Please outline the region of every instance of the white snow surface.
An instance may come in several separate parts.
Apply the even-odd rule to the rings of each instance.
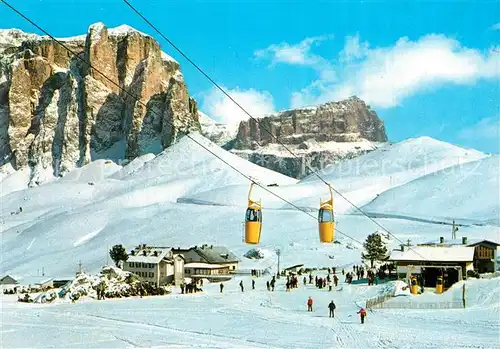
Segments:
[[[339,244],[326,245],[319,242],[316,217],[319,198],[327,199],[328,187],[312,177],[300,182],[250,163],[223,150],[195,133],[193,138],[246,174],[265,184],[277,183],[279,187],[265,187],[311,212],[312,217],[293,209],[257,187],[253,198],[263,198],[263,228],[260,246],[249,246],[242,242],[242,229],[249,182],[186,137],[154,158],[149,154],[122,167],[103,159],[73,171],[63,178],[29,189],[10,190],[16,172],[2,177],[1,186],[6,189],[0,207],[0,244],[1,248],[0,275],[33,275],[43,266],[46,276],[55,278],[75,273],[81,260],[87,273],[97,273],[106,262],[108,251],[114,244],[122,244],[129,250],[142,242],[150,245],[188,247],[204,243],[226,246],[241,259],[239,270],[260,269],[275,272],[277,263],[276,248],[281,249],[280,268],[303,263],[307,267],[333,267],[351,269],[353,264],[360,264],[361,242],[379,228],[364,216],[356,215],[336,196],[337,228],[351,238],[336,233]],[[467,281],[469,308],[453,310],[380,310],[369,312],[366,324],[360,325],[356,312],[366,299],[386,293],[390,285],[366,286],[342,284],[332,292],[302,285],[291,292],[284,292],[283,278],[274,294],[265,291],[265,281],[270,277],[256,278],[256,290],[251,290],[249,276],[236,276],[220,294],[218,284],[205,284],[203,294],[180,295],[177,288],[172,295],[152,297],[98,301],[89,298],[77,303],[32,304],[16,303],[17,296],[1,295],[2,347],[40,347],[99,348],[138,346],[152,347],[275,348],[316,348],[320,345],[337,348],[498,348],[499,304],[500,278]],[[456,147],[426,138],[391,145],[358,158],[359,171],[343,173],[338,165],[331,166],[325,177],[337,188],[356,203],[366,203],[392,187],[401,190],[429,174],[456,165],[458,155],[461,164],[478,160],[486,163],[491,160],[481,153]],[[416,220],[411,215],[376,219],[396,236],[388,239],[390,249],[409,239],[415,244],[450,235],[450,225],[431,223],[436,207],[429,204],[429,210],[418,213],[425,219]],[[461,236],[498,240],[500,226],[484,224],[460,226]],[[442,200],[453,197],[456,177],[451,176],[443,183]],[[459,217],[464,211],[464,204],[447,206],[447,216]],[[477,191],[481,183],[492,190],[491,183],[478,176],[476,185],[469,183],[462,190]],[[408,167],[383,167],[387,157],[394,162],[403,157]],[[336,319],[328,319],[327,306],[332,298],[337,303]],[[310,295],[315,301],[315,312],[305,312],[306,300]],[[406,197],[394,197],[394,208],[408,205]],[[475,219],[482,222],[489,213],[478,207]],[[255,247],[260,259],[248,259],[243,256]],[[420,157],[431,149],[428,166]],[[458,289],[437,297],[456,297]],[[419,148],[421,152],[405,154],[402,150]],[[238,284],[241,279],[245,285],[245,293],[239,290]],[[391,184],[387,179],[388,174],[397,178]],[[22,213],[10,214],[22,206]]]
[[[231,140],[235,138],[238,132],[239,122],[235,122],[227,124],[218,123],[203,112],[198,111],[199,122],[202,129],[202,133],[208,138],[212,139],[216,138],[218,139],[217,144],[223,145]]]
[[[401,215],[438,220],[447,220],[458,219],[462,221],[473,221],[488,224],[500,225],[500,155],[495,155],[490,157],[441,170],[416,179],[406,185],[389,190],[383,193],[372,202],[362,208],[367,212],[382,214]],[[405,202],[404,206],[399,204]]]
[[[139,298],[110,299],[101,301],[88,298],[73,304],[57,301],[53,304],[34,304],[16,303],[16,296],[1,295],[2,309],[2,347],[61,347],[62,340],[65,348],[112,348],[121,347],[180,348],[317,348],[318,344],[330,348],[465,348],[498,349],[499,302],[496,296],[500,290],[500,278],[472,280],[466,282],[468,302],[467,309],[437,310],[381,310],[369,311],[364,324],[360,324],[357,312],[366,299],[383,294],[393,285],[364,286],[344,284],[342,277],[339,286],[331,292],[316,289],[313,285],[300,286],[290,292],[285,292],[283,279],[278,279],[276,291],[270,292],[265,291],[265,282],[268,278],[256,278],[256,290],[251,290],[249,277],[242,277],[225,284],[224,293],[220,294],[218,284],[204,283],[203,293],[181,295],[178,289],[171,295]],[[437,302],[460,299],[461,288],[453,288],[439,296],[427,291],[423,296],[401,296],[389,301],[404,301],[411,297],[425,302],[432,298]],[[327,305],[332,300],[336,302],[335,318],[329,318]],[[314,298],[313,312],[306,312],[307,297]],[[242,293],[238,285],[241,279],[246,289]]]

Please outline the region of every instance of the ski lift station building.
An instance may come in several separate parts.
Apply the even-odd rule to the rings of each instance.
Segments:
[[[445,241],[442,236],[438,241],[433,241],[415,246],[406,246],[402,245],[400,249],[392,251],[389,260],[395,263],[397,267],[397,273],[399,278],[408,278],[410,274],[419,276],[423,281],[426,287],[435,287],[438,276],[444,276],[445,287],[449,287],[454,283],[467,277],[467,272],[494,272],[497,268],[497,253],[498,243],[486,240],[476,240],[469,242],[466,237],[459,240],[455,240]]]

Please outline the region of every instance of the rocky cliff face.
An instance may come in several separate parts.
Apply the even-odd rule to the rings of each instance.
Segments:
[[[376,148],[387,141],[384,125],[373,110],[357,97],[352,97],[344,101],[327,103],[313,108],[291,110],[278,113],[259,119],[259,123],[251,119],[240,123],[237,135],[233,140],[227,143],[224,147],[248,160],[265,167],[296,178],[301,178],[311,173],[308,167],[318,170],[330,164],[346,158],[353,158]],[[294,157],[276,141],[276,138],[297,155],[298,159]],[[270,130],[272,137],[266,130]]]
[[[200,129],[196,103],[189,95],[177,62],[161,51],[159,44],[151,37],[126,26],[110,29],[100,23],[91,25],[86,35],[61,40],[70,49],[92,65],[95,69],[78,59],[57,43],[47,38],[14,30],[0,30],[0,165],[10,161],[15,169],[29,166],[32,170],[32,183],[40,180],[41,172],[51,171],[54,176],[62,175],[73,168],[102,157],[121,158],[132,158],[148,152],[158,152],[175,141],[180,133]],[[128,90],[135,98],[120,90],[119,86]],[[140,100],[146,107],[136,101]]]

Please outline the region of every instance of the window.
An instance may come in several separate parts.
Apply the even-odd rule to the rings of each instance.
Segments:
[[[235,266],[232,266],[232,270],[235,270]]]
[[[152,278],[154,277],[154,273],[153,272],[149,272],[149,277]]]
[[[318,220],[320,223],[325,222],[333,222],[333,212],[329,210],[321,209],[319,211]]]
[[[134,262],[129,262],[129,266],[130,268],[134,268]]]
[[[246,212],[246,221],[250,221],[255,222],[259,221],[260,223],[262,220],[262,213],[260,210],[256,210],[251,208],[248,208]]]

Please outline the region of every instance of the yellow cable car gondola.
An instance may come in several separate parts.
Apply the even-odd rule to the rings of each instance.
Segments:
[[[262,210],[261,201],[257,202],[252,200],[250,198],[254,183],[252,183],[248,194],[248,207],[246,211],[245,222],[245,242],[248,244],[258,244],[260,241],[261,232],[262,228]]]
[[[319,228],[320,242],[325,243],[332,243],[334,240],[334,235],[335,227],[333,207],[333,195],[331,186],[329,186],[330,194],[330,201],[322,202],[320,198],[320,205],[318,217]]]
[[[410,286],[410,290],[411,294],[417,295],[418,293],[418,285],[417,280],[415,276],[411,276]]]
[[[438,294],[442,294],[443,292],[443,278],[440,276],[438,276],[436,282],[436,293]]]

